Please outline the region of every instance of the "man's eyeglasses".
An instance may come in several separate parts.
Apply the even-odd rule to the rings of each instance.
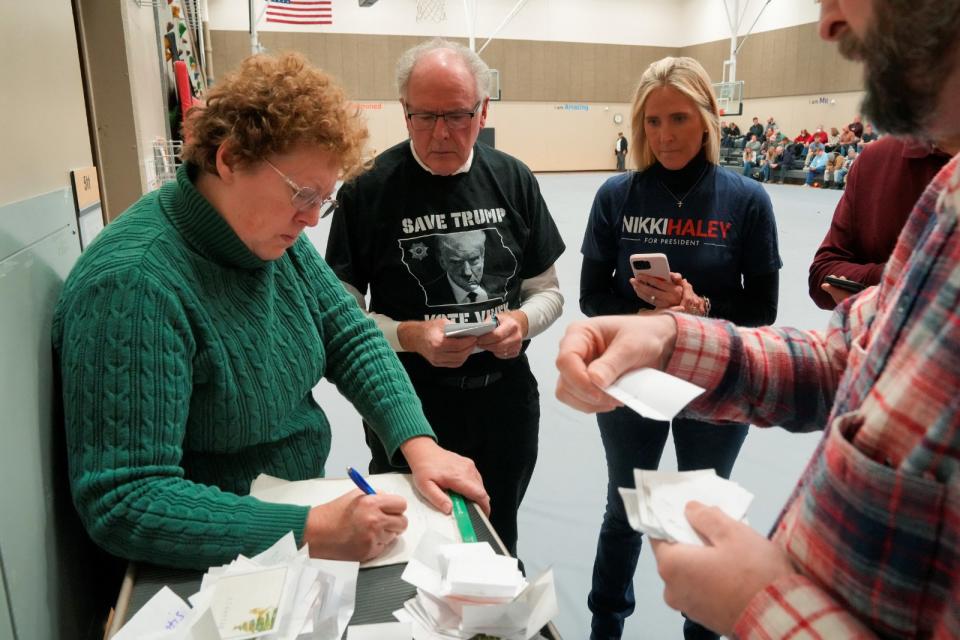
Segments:
[[[291,201],[295,209],[299,212],[309,211],[319,207],[320,215],[321,219],[330,215],[339,206],[335,198],[329,197],[324,198],[319,192],[310,187],[301,187],[285,174],[278,169],[269,160],[264,160],[286,183],[294,192]]]
[[[482,100],[477,102],[471,111],[456,111],[444,113],[413,113],[407,112],[406,116],[410,122],[413,129],[420,131],[432,130],[436,125],[438,119],[443,119],[448,129],[455,130],[461,130],[469,127],[471,123],[482,103]]]

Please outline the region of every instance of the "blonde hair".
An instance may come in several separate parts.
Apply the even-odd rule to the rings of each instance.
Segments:
[[[276,154],[283,154],[300,145],[316,145],[337,156],[343,176],[349,178],[366,168],[362,150],[369,134],[358,109],[349,102],[344,92],[330,75],[312,65],[299,53],[287,53],[275,57],[264,54],[252,55],[243,60],[238,69],[226,75],[208,92],[205,106],[190,108],[184,123],[185,141],[183,159],[199,166],[202,171],[216,174],[216,153],[221,144],[229,141],[232,155],[242,165],[254,164]]]
[[[686,96],[694,103],[706,128],[706,137],[703,144],[707,160],[714,164],[718,164],[720,135],[719,112],[716,98],[708,75],[700,63],[689,57],[666,57],[651,64],[642,75],[633,100],[632,107],[633,158],[638,171],[643,171],[653,164],[656,159],[647,141],[644,129],[645,109],[646,102],[652,90],[663,87],[672,87]]]

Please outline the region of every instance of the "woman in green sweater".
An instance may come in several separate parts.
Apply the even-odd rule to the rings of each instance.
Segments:
[[[172,566],[202,568],[261,551],[291,530],[315,557],[360,560],[376,557],[406,526],[403,498],[354,492],[315,508],[265,503],[247,495],[250,481],[262,472],[294,481],[322,476],[331,441],[329,423],[310,392],[322,376],[332,380],[371,425],[391,455],[403,452],[420,492],[440,510],[451,510],[443,488],[453,489],[489,508],[482,482],[471,461],[438,447],[407,376],[390,347],[301,232],[331,210],[336,179],[360,171],[367,130],[339,87],[295,53],[280,57],[252,56],[208,93],[206,107],[190,111],[185,127],[187,141],[176,180],[148,194],[107,227],[76,264],[65,285],[54,319],[53,340],[61,371],[71,486],[76,507],[93,541],[117,556]]]

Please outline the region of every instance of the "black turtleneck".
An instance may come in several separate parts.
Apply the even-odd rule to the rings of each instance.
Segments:
[[[711,298],[711,317],[726,319],[743,326],[762,326],[772,324],[776,319],[779,289],[779,272],[775,270],[768,273],[748,275],[743,273],[741,290],[721,299]],[[633,314],[642,309],[653,308],[647,302],[636,297],[625,298],[618,293],[614,283],[616,272],[616,260],[600,261],[584,256],[581,270],[580,289],[580,308],[588,316],[626,314]],[[719,168],[707,160],[706,153],[702,151],[680,170],[670,170],[656,162],[646,170],[677,199],[684,200],[695,189],[711,183],[710,175]]]
[[[683,199],[699,182],[703,182],[709,170],[716,170],[716,165],[712,165],[707,161],[705,153],[702,149],[701,152],[682,168],[678,170],[671,170],[656,162],[647,170],[671,192],[676,198]]]

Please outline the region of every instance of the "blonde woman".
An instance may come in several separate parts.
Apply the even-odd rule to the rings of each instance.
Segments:
[[[699,63],[690,58],[666,58],[652,64],[643,74],[633,100],[631,146],[637,170],[612,177],[602,186],[595,197],[582,247],[581,308],[587,316],[653,312],[670,309],[757,326],[773,323],[777,311],[779,258],[777,236],[770,200],[759,184],[718,166],[719,117],[709,77]],[[600,531],[590,596],[593,638],[619,638],[635,604],[632,583],[642,538],[628,523],[617,487],[634,487],[633,468],[657,469],[671,424],[647,419],[623,407],[597,416],[608,467],[607,507]],[[673,421],[673,436],[680,470],[711,468],[728,477],[747,431],[747,424],[729,424],[722,427],[679,417]],[[665,253],[672,271],[670,280],[633,275],[629,256],[639,253]],[[684,630],[686,638],[717,637],[696,623],[687,620]]]

